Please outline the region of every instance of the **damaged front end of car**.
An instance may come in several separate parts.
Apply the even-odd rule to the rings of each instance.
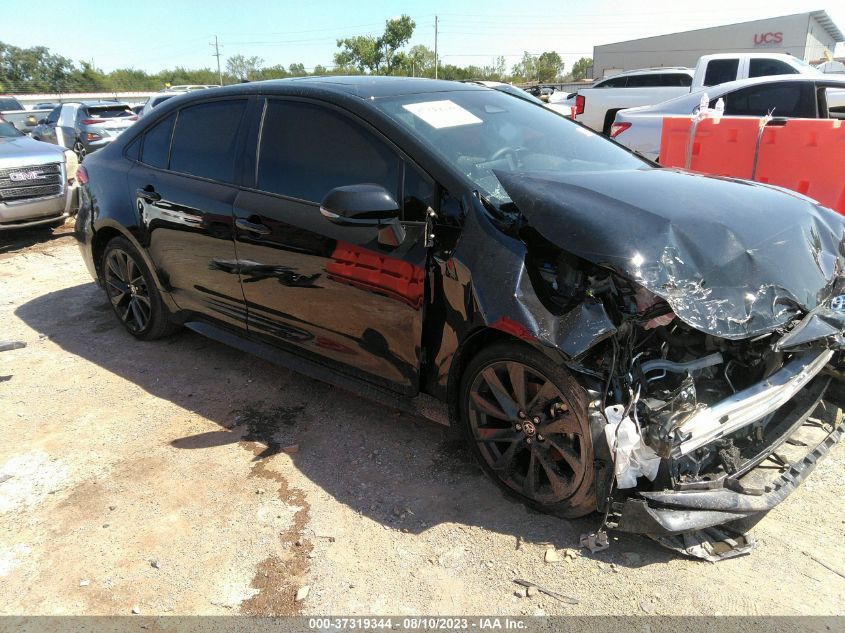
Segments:
[[[806,198],[767,187],[664,170],[647,170],[612,174],[542,175],[527,173],[496,173],[510,196],[520,238],[526,245],[524,268],[533,297],[520,278],[514,298],[530,313],[541,344],[554,344],[591,398],[589,410],[597,468],[596,497],[607,526],[652,537],[685,554],[713,560],[749,551],[754,542],[730,526],[752,523],[792,492],[843,434],[841,385],[845,322],[845,221]]]

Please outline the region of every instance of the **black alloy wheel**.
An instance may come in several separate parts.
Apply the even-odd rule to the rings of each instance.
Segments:
[[[126,238],[121,237],[111,240],[104,251],[101,268],[103,284],[114,311],[128,332],[138,338],[149,340],[159,338],[171,332],[176,327],[169,321],[169,316],[151,276],[140,255]]]
[[[469,365],[462,388],[464,432],[482,466],[501,487],[532,505],[548,512],[567,517],[581,516],[595,510],[593,452],[583,390],[567,372],[536,350],[520,344],[500,344],[483,351]]]

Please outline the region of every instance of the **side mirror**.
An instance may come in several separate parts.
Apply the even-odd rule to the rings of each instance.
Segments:
[[[47,120],[46,118],[41,118],[43,119],[39,119],[37,122],[38,125],[45,125],[47,124]]]
[[[379,227],[379,244],[394,247],[404,242],[405,232],[399,220],[399,205],[390,192],[380,185],[370,184],[360,184],[338,187],[327,193],[320,205],[320,213],[332,223],[342,226],[356,227]]]
[[[344,226],[377,226],[388,223],[392,220],[397,220],[399,215],[399,205],[388,191],[379,185],[369,184],[361,184],[338,187],[328,192],[320,205],[320,213],[333,223]]]

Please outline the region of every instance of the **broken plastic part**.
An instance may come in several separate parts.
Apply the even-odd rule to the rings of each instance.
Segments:
[[[643,476],[653,481],[657,475],[661,459],[652,448],[645,444],[641,435],[633,421],[626,415],[623,419],[624,409],[621,405],[614,405],[604,409],[608,422],[605,428],[605,436],[611,453],[614,457],[614,465],[618,489],[628,489],[636,487],[638,477]]]
[[[714,562],[748,554],[756,547],[757,541],[752,535],[739,532],[724,526],[717,528],[713,527],[672,536],[652,536],[654,540],[664,546],[687,556]]]

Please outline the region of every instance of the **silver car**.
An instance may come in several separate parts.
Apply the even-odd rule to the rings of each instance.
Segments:
[[[138,117],[127,104],[118,102],[99,101],[95,102],[85,102],[65,103],[55,108],[32,132],[33,138],[58,145],[73,150],[81,160],[89,153],[96,151],[111,142],[136,121]]]
[[[777,75],[728,82],[653,105],[626,109],[617,113],[610,134],[611,138],[653,160],[659,160],[663,118],[667,116],[691,116],[698,111],[702,97],[705,93],[712,109],[720,97],[724,103],[726,116],[746,116],[761,117],[771,113],[774,117],[797,118],[826,118],[845,119],[845,78],[824,76]]]
[[[77,211],[77,157],[72,151],[34,140],[19,131],[0,116],[0,231],[37,226],[51,227],[61,222]]]

